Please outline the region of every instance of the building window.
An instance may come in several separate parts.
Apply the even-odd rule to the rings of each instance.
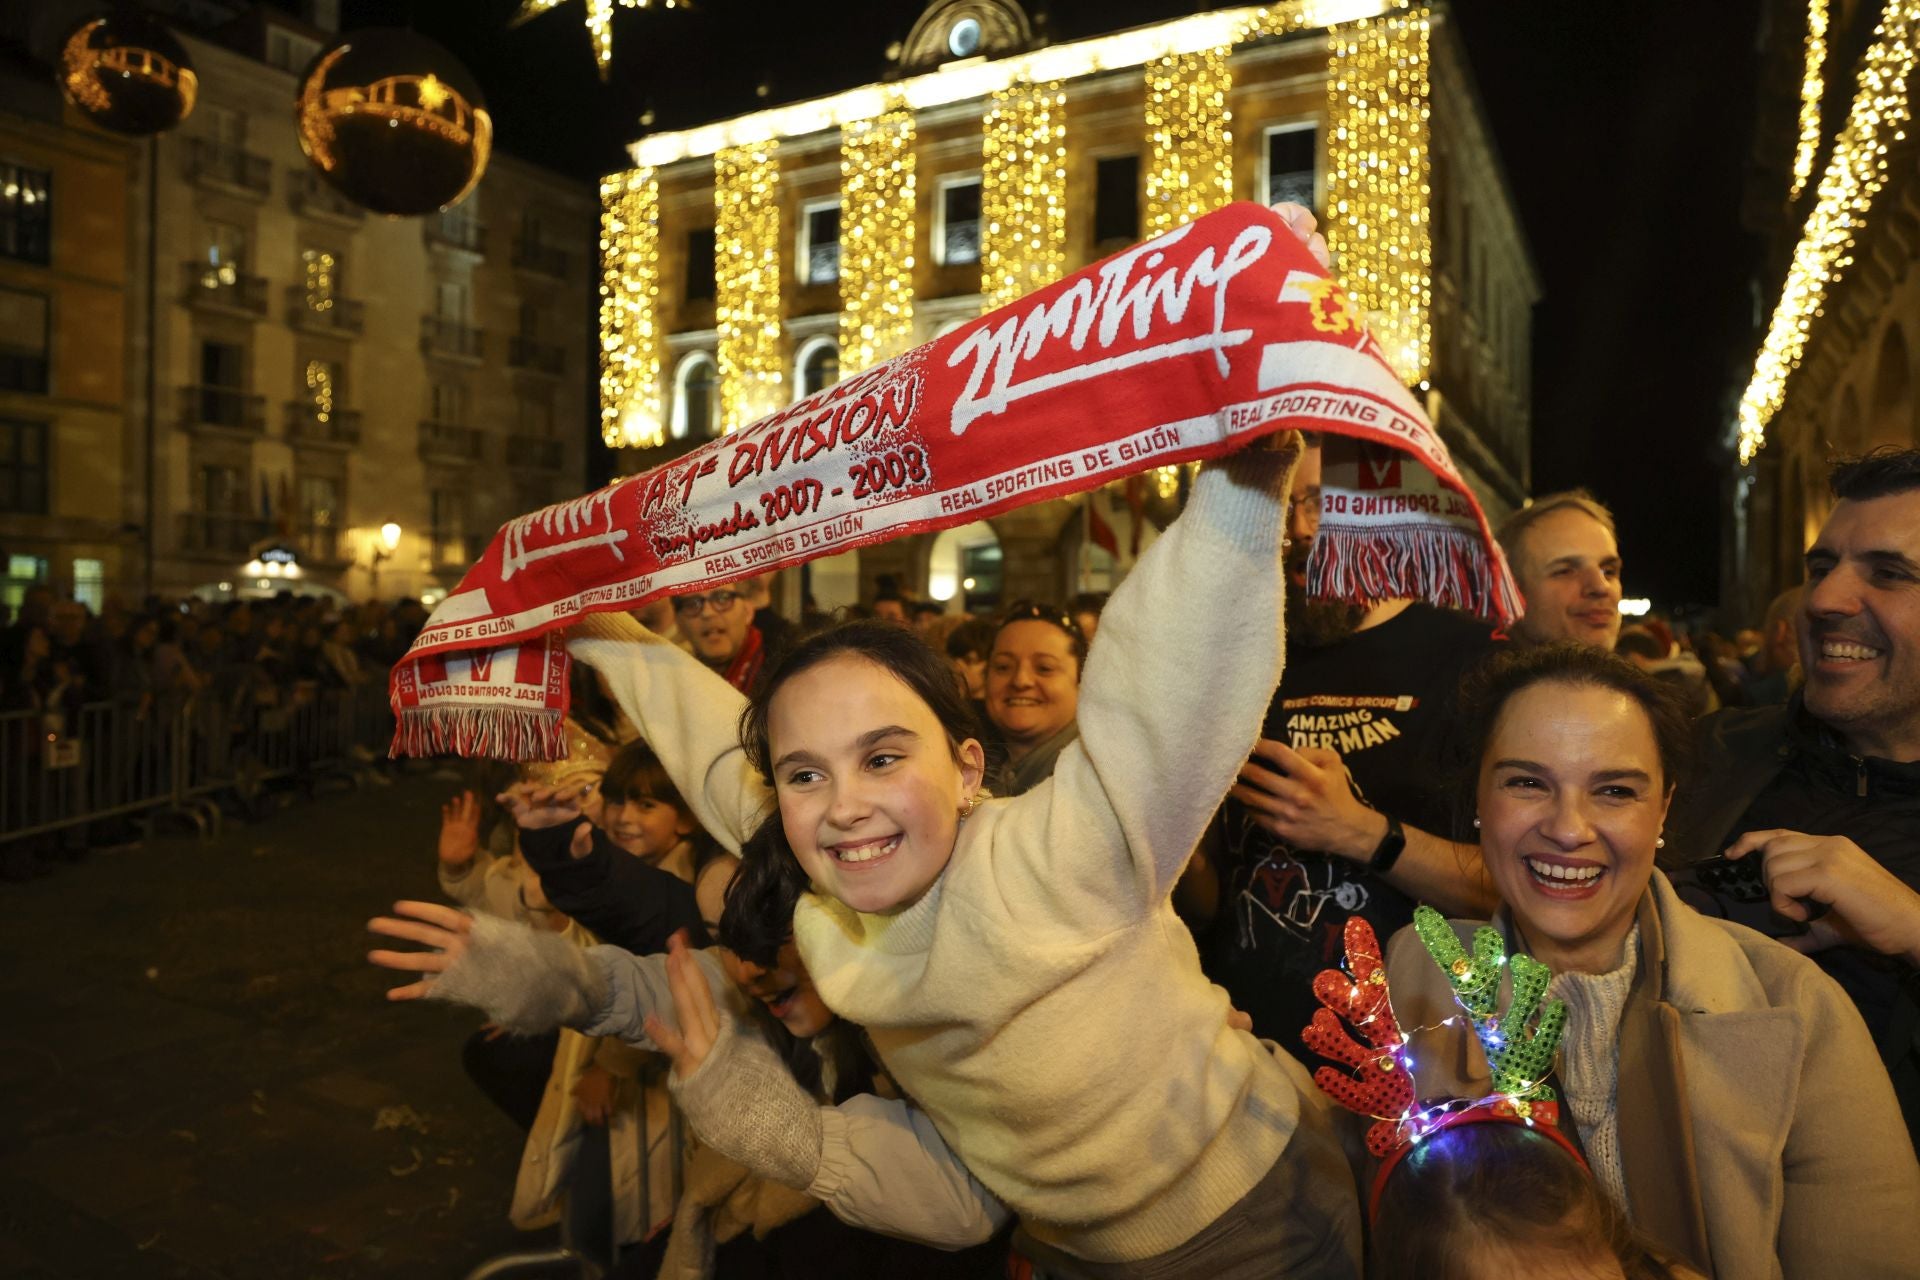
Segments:
[[[0,288],[0,390],[44,394],[49,389],[49,358],[50,346],[49,301],[45,295]]]
[[[466,495],[463,490],[437,489],[430,492],[430,536],[433,546],[433,560],[437,565],[466,563],[465,532],[467,517]]]
[[[328,530],[336,527],[341,506],[339,481],[333,476],[302,475],[298,480],[297,497],[299,518],[304,529],[309,531]]]
[[[0,602],[17,613],[29,589],[46,581],[48,574],[48,561],[43,557],[10,554],[6,557],[5,576],[0,578]]]
[[[246,385],[244,348],[237,344],[204,339],[201,344],[201,382],[203,386],[230,389],[243,389]]]
[[[1140,219],[1140,163],[1137,154],[1097,159],[1095,169],[1094,228],[1093,237],[1096,248],[1117,242],[1128,246],[1139,239]]]
[[[948,266],[978,263],[980,256],[981,183],[978,176],[942,179],[939,185],[936,205],[935,250],[937,263]]]
[[[802,284],[822,284],[836,282],[839,277],[840,249],[840,206],[837,200],[809,204],[803,208],[801,219],[801,240],[797,257],[800,264]]]
[[[87,607],[97,616],[104,608],[105,586],[104,562],[98,559],[90,558],[75,558],[72,562],[73,588],[73,599]]]
[[[1318,209],[1318,123],[1310,121],[1272,126],[1266,129],[1263,162],[1265,177],[1265,204],[1291,202],[1312,209]]]
[[[273,28],[268,32],[267,45],[267,62],[274,67],[298,75],[319,52],[320,46],[317,41],[280,28]]]
[[[838,382],[840,377],[838,345],[831,338],[814,338],[803,344],[798,353],[796,363],[797,369],[795,381],[799,398],[810,396]]]
[[[538,339],[547,328],[543,316],[543,308],[532,302],[522,302],[518,312],[518,332],[521,337],[529,339]]]
[[[229,269],[221,272],[219,283],[231,284],[239,271],[244,270],[247,254],[247,232],[239,225],[210,219],[206,229],[206,261],[215,269]]]
[[[516,420],[518,433],[524,435],[549,439],[554,433],[554,413],[552,397],[543,391],[529,388],[520,388],[516,394]]]
[[[454,381],[436,381],[431,387],[431,421],[442,424],[465,425],[468,405],[465,383]]]
[[[469,289],[464,281],[442,281],[437,285],[435,300],[437,317],[444,321],[464,325],[469,315]]]
[[[224,464],[205,464],[200,467],[200,511],[210,514],[227,515],[244,515],[246,511],[246,496],[244,479],[239,468]]]
[[[45,423],[0,419],[0,512],[32,514],[46,514],[48,510],[48,462],[46,448],[48,429]]]
[[[711,356],[701,352],[686,357],[676,370],[674,403],[671,422],[671,433],[674,439],[706,439],[718,434],[717,365]]]
[[[688,232],[684,296],[688,302],[713,300],[716,296],[715,275],[715,262],[716,244],[714,227]]]
[[[50,261],[51,224],[50,190],[51,174],[0,160],[0,256],[43,265]]]

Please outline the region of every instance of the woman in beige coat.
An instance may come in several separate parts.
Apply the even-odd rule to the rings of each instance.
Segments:
[[[1682,903],[1652,864],[1688,733],[1684,718],[1659,686],[1620,660],[1594,650],[1557,645],[1509,654],[1485,674],[1467,717],[1478,757],[1476,796],[1483,859],[1506,905],[1493,918],[1512,950],[1526,950],[1554,970],[1551,994],[1567,1002],[1569,1018],[1551,1082],[1600,1185],[1659,1251],[1719,1279],[1912,1275],[1920,1264],[1920,1173],[1887,1076],[1857,1010],[1838,986],[1805,957],[1740,925],[1701,916]],[[1463,1022],[1410,1036],[1419,1096],[1481,1097],[1490,1090],[1484,1052]],[[1459,1011],[1446,978],[1408,928],[1388,946],[1388,979],[1402,1028],[1433,1027]]]

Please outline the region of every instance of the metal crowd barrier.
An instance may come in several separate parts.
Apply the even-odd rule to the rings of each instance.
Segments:
[[[384,755],[393,730],[384,681],[324,691],[306,683],[284,686],[244,680],[221,680],[185,699],[122,699],[89,703],[69,711],[28,710],[0,713],[0,844],[114,818],[153,821],[175,817],[207,833],[218,830],[225,796],[250,805],[270,784],[290,781],[314,789],[331,779],[350,785]]]

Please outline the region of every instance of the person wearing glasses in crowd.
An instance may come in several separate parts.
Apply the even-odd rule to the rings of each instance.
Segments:
[[[749,692],[766,664],[770,650],[766,635],[755,623],[755,604],[745,591],[723,588],[675,596],[673,603],[675,619],[694,656],[743,694]]]
[[[988,717],[1004,742],[1006,757],[994,774],[989,790],[1005,798],[1023,794],[1051,776],[1061,753],[1078,737],[1077,716],[1080,677],[1088,646],[1077,624],[1063,611],[1044,605],[1024,602],[1011,607],[994,636],[984,679]]]

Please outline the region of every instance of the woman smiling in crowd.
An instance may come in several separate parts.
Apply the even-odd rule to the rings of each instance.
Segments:
[[[1513,652],[1492,664],[1468,693],[1467,740],[1478,748],[1474,791],[1485,866],[1507,905],[1494,917],[1511,950],[1529,952],[1556,972],[1550,994],[1565,1000],[1570,1014],[1553,1081],[1601,1188],[1661,1250],[1719,1277],[1906,1274],[1920,1253],[1920,1171],[1872,1041],[1846,994],[1804,957],[1741,926],[1699,915],[1681,903],[1653,861],[1688,740],[1688,725],[1663,686],[1611,655],[1573,644]],[[1458,1012],[1446,979],[1409,928],[1389,948],[1390,980],[1403,1027],[1431,1027]],[[1412,1039],[1421,1096],[1481,1097],[1488,1092],[1486,1062],[1471,1030],[1456,1027],[1440,1052],[1429,1034]]]
[[[1050,777],[1061,753],[1078,737],[1077,716],[1081,672],[1088,646],[1078,626],[1065,613],[1037,604],[1019,604],[1010,611],[995,634],[986,672],[986,704],[988,715],[1007,747],[1005,763],[993,778],[989,790],[1000,796],[1019,796]]]

